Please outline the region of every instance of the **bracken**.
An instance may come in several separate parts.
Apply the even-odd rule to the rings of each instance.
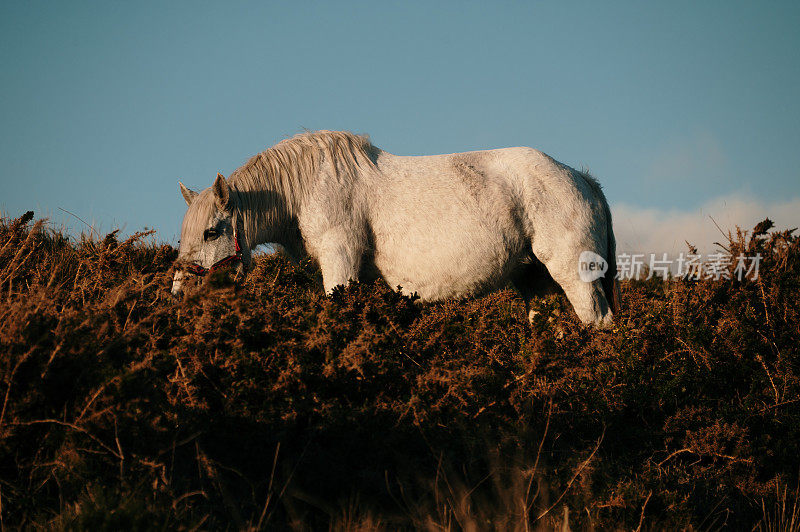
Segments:
[[[800,243],[792,231],[773,231],[767,220],[751,233],[730,234],[729,252],[763,255],[758,281],[656,280],[622,283],[623,311],[613,330],[597,332],[581,326],[563,295],[533,301],[536,318],[530,325],[514,291],[500,291],[483,298],[422,304],[381,283],[349,285],[326,297],[317,291],[318,275],[311,264],[293,265],[280,255],[260,257],[246,283],[238,286],[222,271],[177,301],[168,296],[176,250],[140,232],[120,242],[115,231],[102,239],[67,237],[28,215],[0,223],[0,514],[3,526],[67,529],[231,528],[438,529],[521,529],[568,525],[582,529],[772,527],[783,519],[774,508],[797,508],[786,496],[796,492],[800,451],[800,356]]]

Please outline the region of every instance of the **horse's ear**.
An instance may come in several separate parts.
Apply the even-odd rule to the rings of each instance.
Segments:
[[[218,173],[214,183],[212,186],[217,206],[222,210],[227,210],[230,198],[229,187],[223,175]]]
[[[191,204],[194,199],[198,194],[197,192],[191,190],[187,187],[181,182],[179,180],[179,189],[185,200],[187,204],[187,206]]]

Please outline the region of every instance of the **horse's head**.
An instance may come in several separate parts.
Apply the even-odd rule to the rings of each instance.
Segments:
[[[178,264],[172,287],[172,294],[180,293],[183,280],[187,274],[202,276],[218,268],[234,266],[240,274],[247,268],[250,258],[249,249],[245,244],[238,225],[239,221],[230,188],[224,177],[219,174],[212,186],[199,193],[191,190],[179,182],[180,190],[188,206],[182,225]]]

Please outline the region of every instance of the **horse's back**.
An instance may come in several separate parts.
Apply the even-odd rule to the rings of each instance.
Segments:
[[[373,241],[375,265],[390,285],[400,285],[409,291],[416,291],[424,299],[435,299],[484,291],[505,283],[510,272],[530,249],[525,232],[524,215],[519,188],[513,175],[515,171],[510,161],[526,156],[526,149],[512,148],[507,149],[429,156],[405,157],[382,153],[377,157],[378,181],[369,188],[370,220]]]

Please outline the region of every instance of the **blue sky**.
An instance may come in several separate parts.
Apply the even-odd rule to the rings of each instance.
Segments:
[[[519,145],[534,146],[571,165],[588,167],[604,184],[610,203],[628,208],[631,218],[614,222],[637,227],[636,210],[669,214],[695,212],[722,198],[735,198],[767,210],[800,199],[800,31],[800,4],[796,2],[602,2],[436,2],[299,2],[261,3],[141,2],[4,2],[0,6],[0,166],[2,173],[1,211],[13,217],[30,208],[75,232],[83,225],[59,209],[71,211],[101,230],[155,228],[161,240],[175,243],[185,206],[177,190],[178,178],[195,189],[209,186],[218,171],[228,174],[252,155],[303,129],[345,129],[370,135],[375,144],[396,154],[428,154]]]

